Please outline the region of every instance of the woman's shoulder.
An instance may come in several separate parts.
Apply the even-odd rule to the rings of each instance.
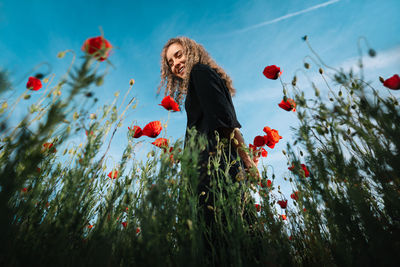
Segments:
[[[197,63],[192,67],[191,71],[191,75],[198,73],[206,74],[214,76],[217,78],[221,78],[220,77],[215,70],[208,65],[200,63]]]

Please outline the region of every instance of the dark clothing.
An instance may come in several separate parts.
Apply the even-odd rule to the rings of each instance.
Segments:
[[[208,141],[208,146],[204,151],[200,153],[199,162],[200,167],[199,172],[199,184],[197,189],[197,193],[205,192],[207,194],[200,196],[200,206],[203,206],[204,215],[207,225],[212,224],[213,218],[213,212],[206,208],[209,206],[214,206],[213,197],[209,195],[209,188],[212,177],[207,172],[207,164],[210,155],[215,154],[217,142],[215,136],[215,132],[222,128],[240,128],[241,126],[237,119],[230,93],[224,81],[215,70],[207,65],[201,64],[197,64],[193,66],[190,74],[189,83],[185,104],[185,108],[187,115],[187,129],[195,127],[198,133],[206,136]],[[231,145],[230,154],[229,158],[229,146],[227,145],[224,150],[229,162],[235,162],[229,171],[231,179],[235,179],[240,167],[244,165],[241,159],[237,160],[238,156],[237,150]],[[219,170],[224,171],[227,165],[227,163],[222,155],[220,163]],[[185,144],[186,145],[188,134],[186,131]],[[220,140],[224,137],[220,135]]]
[[[214,69],[207,65],[199,63],[193,66],[190,74],[189,83],[185,104],[185,108],[187,115],[187,129],[195,127],[198,133],[206,135],[208,142],[208,146],[205,151],[201,153],[200,160],[201,171],[200,178],[202,179],[206,178],[203,167],[207,165],[209,155],[216,151],[217,142],[215,136],[215,131],[222,128],[242,128],[237,119],[230,93],[224,81]],[[241,160],[234,165],[230,172],[234,179],[238,171],[239,164],[243,162]],[[238,155],[236,150],[231,145],[230,162],[237,159]],[[225,149],[225,153],[228,157],[229,151],[228,146]],[[187,140],[187,133],[186,131],[185,144]],[[220,167],[224,169],[224,164]],[[220,133],[220,140],[222,138]]]

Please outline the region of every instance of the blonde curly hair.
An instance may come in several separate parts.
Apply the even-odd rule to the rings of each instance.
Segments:
[[[178,78],[172,73],[166,58],[166,53],[169,46],[175,43],[179,43],[183,48],[187,59],[185,66],[188,74],[189,74],[193,66],[197,63],[206,64],[216,71],[225,82],[226,85],[232,96],[235,96],[236,91],[233,87],[231,78],[226,73],[211,57],[202,45],[187,37],[178,37],[169,39],[164,46],[161,53],[161,81],[156,94],[159,94],[162,88],[165,87],[164,95],[173,97],[180,106],[183,98],[183,96],[186,94],[190,76],[186,75],[185,79]]]

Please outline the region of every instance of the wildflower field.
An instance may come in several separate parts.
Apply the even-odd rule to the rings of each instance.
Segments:
[[[75,60],[75,54],[70,50],[58,53],[58,58],[74,57],[65,76],[56,79],[53,75],[34,74],[26,79],[26,91],[14,101],[2,98],[0,106],[0,266],[275,266],[396,266],[400,244],[400,109],[396,90],[400,90],[400,79],[397,74],[381,79],[382,85],[375,89],[364,80],[362,73],[346,72],[329,67],[315,54],[315,64],[320,66],[318,71],[327,84],[320,89],[310,80],[316,96],[307,99],[294,76],[288,80],[279,66],[268,65],[263,72],[266,78],[282,83],[282,98],[274,108],[297,113],[299,124],[293,130],[297,137],[282,152],[286,157],[291,176],[284,179],[295,189],[289,196],[282,194],[274,173],[259,165],[261,180],[250,170],[237,177],[229,177],[229,169],[220,170],[220,163],[226,156],[221,151],[210,157],[207,171],[215,177],[210,191],[215,198],[213,206],[206,207],[213,212],[215,221],[211,226],[205,222],[198,204],[200,197],[208,197],[206,192],[197,193],[199,152],[205,148],[206,140],[192,132],[184,149],[181,139],[174,141],[159,137],[166,128],[159,120],[151,121],[146,125],[121,126],[127,110],[136,107],[136,99],[128,97],[135,80],[127,81],[128,89],[119,107],[115,101],[93,114],[90,109],[96,100],[87,89],[92,85],[101,86],[106,76],[105,66],[110,63],[111,42],[100,36],[86,40],[81,48],[83,57]],[[274,149],[275,144],[282,141],[278,131],[266,125],[246,149],[257,162],[259,157],[268,157],[268,149]],[[111,142],[105,142],[119,130],[127,131],[128,145],[124,148],[122,157],[112,166],[106,165]],[[14,110],[32,96],[32,91],[43,92],[26,111],[26,117],[15,126],[11,122]],[[145,160],[138,160],[134,155],[139,142],[150,142],[155,146]],[[168,113],[181,110],[172,98],[165,97],[160,104]],[[0,93],[4,94],[11,86],[5,70],[0,72]],[[85,139],[80,145],[69,141],[74,134],[85,132]],[[220,149],[235,141],[218,137]],[[369,56],[375,56],[375,51],[369,49]],[[255,202],[254,195],[259,196],[259,201]]]

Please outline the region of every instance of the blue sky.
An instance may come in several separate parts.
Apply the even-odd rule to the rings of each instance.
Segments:
[[[265,163],[274,166],[279,183],[283,184],[281,177],[287,176],[286,161],[281,152],[293,137],[290,127],[297,125],[296,114],[284,111],[277,106],[283,96],[280,82],[268,80],[261,74],[266,65],[279,65],[283,71],[282,79],[289,84],[297,69],[302,68],[304,57],[311,54],[301,37],[307,34],[314,48],[325,61],[334,66],[348,68],[355,65],[358,56],[357,41],[360,36],[364,36],[379,55],[375,58],[365,60],[367,80],[373,81],[374,87],[381,88],[377,76],[389,77],[400,71],[400,0],[375,0],[315,0],[301,1],[297,0],[211,1],[101,1],[2,1],[0,3],[0,67],[10,70],[16,93],[22,93],[25,88],[27,73],[40,62],[48,62],[52,67],[52,72],[60,79],[70,63],[70,55],[61,60],[56,57],[58,52],[71,48],[80,56],[82,43],[88,38],[100,35],[99,26],[103,29],[105,37],[116,47],[109,59],[116,68],[111,69],[102,87],[94,87],[93,91],[99,99],[99,105],[109,103],[115,91],[120,91],[122,96],[128,88],[131,77],[136,81],[132,93],[139,101],[137,109],[129,111],[122,127],[118,131],[110,151],[114,158],[118,159],[125,144],[127,127],[135,120],[141,126],[152,120],[167,121],[167,112],[157,105],[162,97],[156,98],[156,90],[160,80],[160,53],[164,44],[169,38],[182,35],[190,37],[203,45],[232,78],[237,94],[233,99],[246,143],[252,142],[254,136],[261,134],[264,126],[269,126],[279,131],[283,138],[274,150],[268,149],[269,155]],[[187,115],[183,112],[170,114],[167,136],[174,140],[184,137]],[[317,74],[319,68],[313,65],[307,72],[322,85]],[[299,76],[299,86],[308,93],[309,85]],[[139,154],[143,154],[152,145],[144,144]],[[364,54],[367,48],[362,42]],[[33,94],[32,102],[37,95]]]

